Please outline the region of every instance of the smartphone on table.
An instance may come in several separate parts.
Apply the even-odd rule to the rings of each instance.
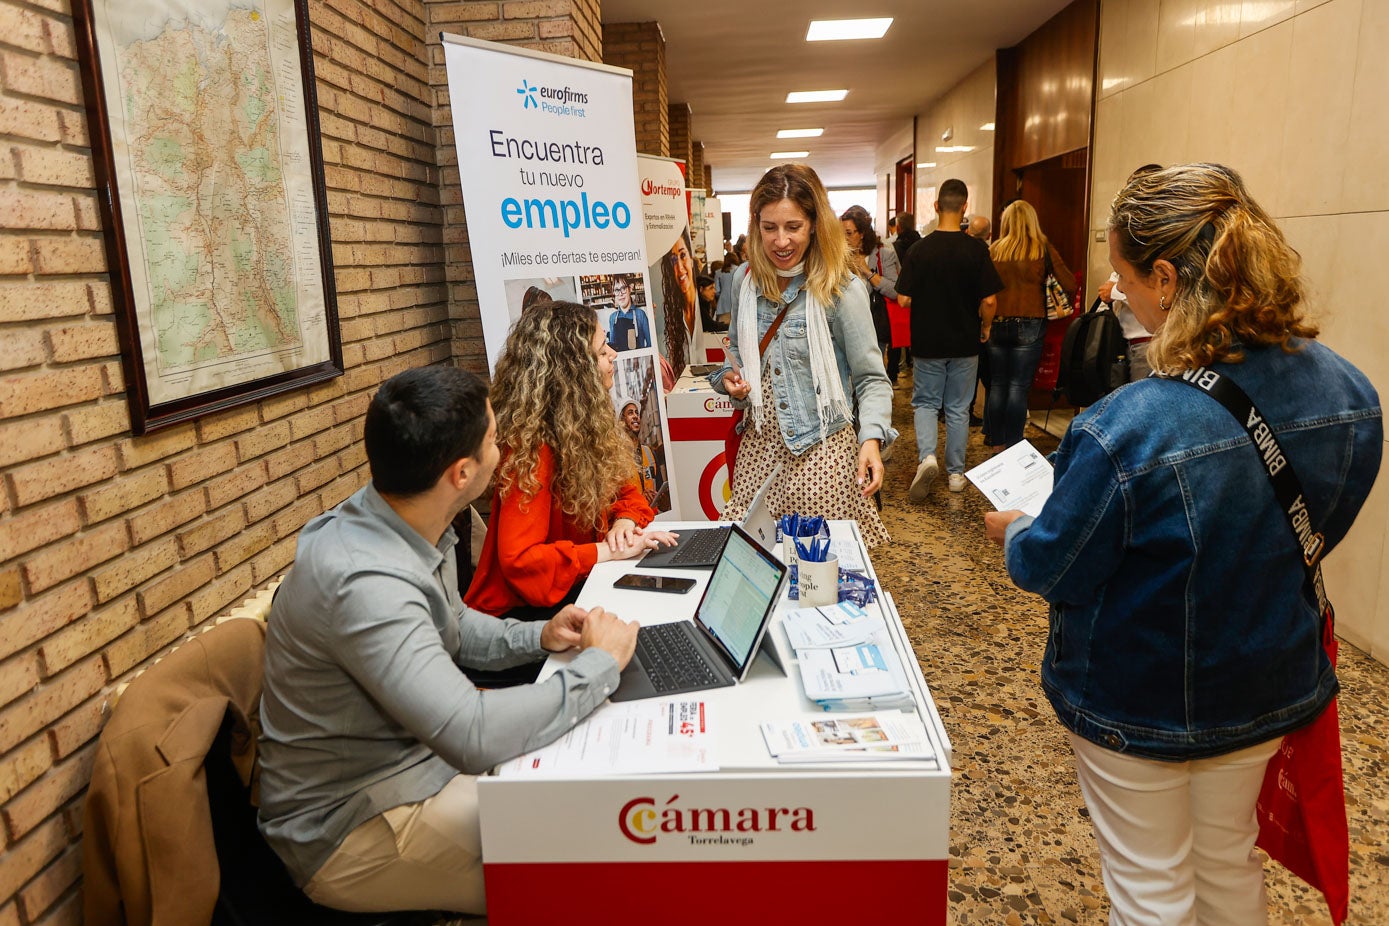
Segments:
[[[678,594],[686,593],[695,586],[696,580],[692,578],[631,573],[623,576],[614,582],[614,587],[618,588],[651,591]]]

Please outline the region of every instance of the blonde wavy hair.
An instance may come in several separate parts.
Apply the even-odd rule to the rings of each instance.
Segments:
[[[805,255],[806,287],[823,306],[832,306],[850,277],[848,244],[842,225],[829,203],[826,191],[818,176],[810,167],[800,164],[783,164],[768,170],[759,181],[750,197],[747,257],[750,275],[761,293],[772,302],[780,303],[780,292],[775,269],[761,244],[760,215],[762,210],[783,200],[790,200],[806,214],[812,224],[811,239]]]
[[[1243,359],[1241,347],[1277,345],[1287,352],[1295,352],[1294,338],[1315,339],[1319,328],[1304,315],[1300,258],[1268,214],[1253,200],[1236,171],[1218,164],[1199,163],[1172,167],[1133,177],[1114,199],[1108,226],[1116,252],[1142,275],[1151,275],[1156,260],[1169,260],[1177,270],[1176,293],[1165,320],[1148,347],[1148,360],[1153,368],[1171,374],[1221,361],[1238,362]]]
[[[535,474],[541,445],[550,446],[555,462],[553,489],[563,512],[578,524],[607,529],[607,513],[625,483],[635,477],[636,470],[630,444],[618,430],[609,394],[603,383],[592,346],[598,323],[594,310],[574,302],[541,302],[525,310],[512,329],[495,367],[491,395],[496,418],[498,441],[504,455],[496,473],[501,494],[520,491],[523,507],[542,488]]]
[[[1043,259],[1046,252],[1047,240],[1043,234],[1034,207],[1022,200],[1016,200],[1003,210],[999,226],[1000,235],[990,246],[991,259],[1001,262],[1039,260]]]

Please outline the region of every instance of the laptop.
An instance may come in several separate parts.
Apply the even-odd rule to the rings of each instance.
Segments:
[[[788,568],[736,524],[722,531],[724,547],[692,620],[640,627],[635,655],[623,671],[612,701],[628,701],[731,686],[746,678],[781,595]]]
[[[719,526],[681,531],[677,546],[651,549],[634,565],[638,568],[650,569],[665,568],[713,568],[719,560],[729,526]],[[777,539],[777,526],[767,502],[770,487],[780,474],[780,463],[759,489],[752,500],[741,527],[766,550],[771,550]]]

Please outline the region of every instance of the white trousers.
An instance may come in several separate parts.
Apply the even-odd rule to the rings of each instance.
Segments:
[[[1070,734],[1081,786],[1100,848],[1103,878],[1111,902],[1110,926],[1256,926],[1267,923],[1267,903],[1261,859],[1253,850],[1258,831],[1255,807],[1267,764],[1281,742],[1281,738],[1215,758],[1181,762],[1164,762],[1123,755]]]

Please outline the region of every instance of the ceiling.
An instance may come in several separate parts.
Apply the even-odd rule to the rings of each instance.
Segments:
[[[712,165],[715,192],[749,191],[772,162],[771,152],[809,150],[806,161],[831,188],[873,187],[875,150],[909,125],[911,118],[990,58],[996,48],[1012,47],[1066,6],[1071,0],[873,0],[852,4],[827,0],[602,0],[603,22],[659,22],[665,39],[668,103],[689,103],[693,116],[693,137],[705,144],[705,163]],[[804,39],[810,20],[894,16],[893,24],[883,39],[808,43]],[[838,88],[850,89],[843,103],[786,104],[788,91]],[[824,135],[810,139],[776,139],[777,129],[824,127]]]

